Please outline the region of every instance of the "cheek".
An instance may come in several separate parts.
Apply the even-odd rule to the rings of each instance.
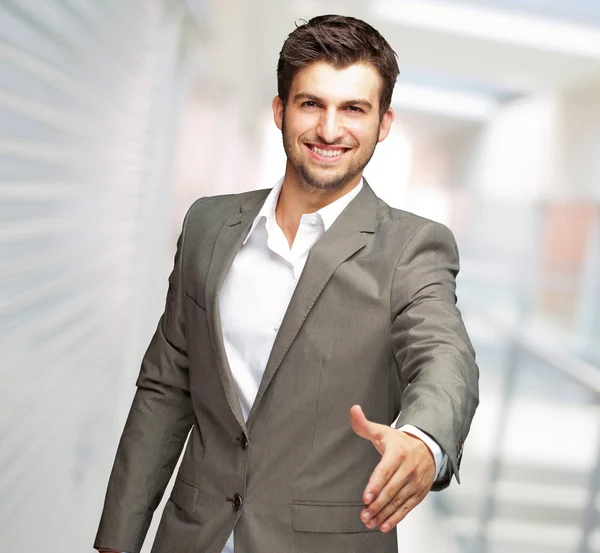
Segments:
[[[303,137],[306,133],[306,129],[304,127],[300,127],[296,125],[291,125],[287,124],[285,129],[288,140],[295,144],[299,140],[301,141]]]
[[[379,133],[379,126],[370,125],[366,126],[360,122],[353,122],[346,127],[349,132],[361,145],[365,145],[370,144],[377,141]]]
[[[300,138],[304,135],[312,135],[318,122],[318,117],[312,114],[302,113],[295,110],[288,112],[285,123],[287,133],[291,137],[296,138],[296,137]]]
[[[319,120],[318,116],[307,114],[302,117],[298,119],[295,126],[296,132],[298,136],[305,136],[314,137],[315,131],[318,125]]]

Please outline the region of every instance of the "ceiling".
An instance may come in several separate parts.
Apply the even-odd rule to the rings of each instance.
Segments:
[[[211,17],[219,13],[221,23],[212,31],[222,38],[217,49],[218,71],[225,71],[235,60],[236,72],[230,78],[234,89],[243,90],[245,95],[254,97],[254,106],[260,105],[274,90],[274,70],[281,45],[293,27],[293,22],[324,13],[341,13],[362,18],[374,25],[390,43],[398,55],[401,72],[394,99],[395,110],[401,115],[412,114],[405,119],[427,123],[426,136],[435,137],[436,129],[443,134],[475,124],[484,124],[494,113],[494,108],[528,95],[543,95],[600,84],[600,0],[279,0],[275,2],[268,0],[213,0]]]
[[[395,102],[396,111],[426,114],[428,136],[434,136],[437,115],[440,133],[452,131],[452,119],[458,129],[474,121],[473,110],[469,108],[469,97],[474,105],[486,102],[500,105],[530,94],[551,94],[600,82],[600,0],[375,0],[360,2],[337,2],[329,0],[304,1],[294,3],[295,16],[307,18],[315,14],[337,12],[362,17],[371,23],[387,38],[398,55],[401,69],[397,92],[404,86],[412,90],[414,85],[440,95],[440,102],[425,102],[420,106],[417,98],[426,98],[426,94],[405,94],[407,101]],[[443,93],[461,94],[461,101],[443,100]],[[482,124],[494,112],[489,111],[480,117]],[[447,106],[457,105],[453,114]]]
[[[569,22],[575,22],[592,25],[600,26],[600,2],[597,0],[463,0],[465,3],[509,11],[521,14],[527,14],[554,18]]]

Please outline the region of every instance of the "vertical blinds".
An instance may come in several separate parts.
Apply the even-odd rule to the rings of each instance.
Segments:
[[[168,169],[176,84],[178,41],[178,11],[166,0],[0,0],[0,375],[2,403],[0,409],[0,533],[3,550],[19,553],[90,550],[121,420],[119,391],[137,369],[140,323],[151,310],[145,298],[161,296],[154,288],[167,271],[161,249],[171,242],[170,220],[163,221],[169,205]]]

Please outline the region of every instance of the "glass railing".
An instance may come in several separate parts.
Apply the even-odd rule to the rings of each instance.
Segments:
[[[453,485],[443,493],[434,494],[436,508],[464,553],[591,553],[600,549],[600,367],[565,348],[548,327],[519,319],[513,310],[503,310],[500,303],[487,310],[494,302],[477,303],[467,301],[462,306],[466,323],[477,352],[481,375],[481,401],[467,442],[461,469],[461,486]]]

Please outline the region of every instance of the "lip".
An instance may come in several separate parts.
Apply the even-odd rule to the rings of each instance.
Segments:
[[[324,156],[319,154],[312,149],[311,145],[305,143],[305,145],[313,159],[321,163],[331,164],[335,164],[340,162],[342,158],[344,158],[349,149],[346,148],[344,152],[337,156]]]

